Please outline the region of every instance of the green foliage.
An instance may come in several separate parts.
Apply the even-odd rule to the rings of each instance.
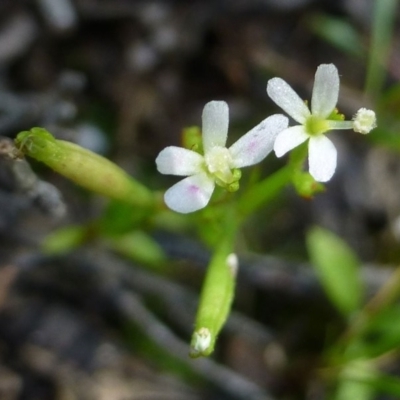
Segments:
[[[366,55],[366,50],[362,41],[361,35],[356,30],[348,21],[323,14],[316,14],[310,17],[309,22],[314,32],[322,38],[344,52],[352,56],[358,57],[362,57]]]
[[[380,373],[377,373],[373,378],[369,377],[369,379],[365,379],[364,382],[370,385],[377,392],[389,394],[397,397],[394,398],[400,398],[400,378]]]
[[[255,140],[260,132],[256,128],[248,142],[237,142],[248,159],[235,158],[226,148],[221,152],[220,146],[225,137],[215,132],[215,162],[217,173],[210,182],[212,172],[206,159],[187,151],[163,154],[157,164],[159,170],[189,176],[193,170],[199,183],[204,178],[206,184],[183,185],[183,191],[169,192],[180,203],[179,194],[188,195],[187,199],[207,205],[202,211],[188,215],[179,215],[167,209],[163,201],[163,193],[155,191],[130,176],[119,167],[107,159],[75,144],[57,139],[44,129],[34,128],[18,135],[15,141],[19,153],[36,159],[86,189],[112,199],[100,217],[84,226],[71,226],[60,230],[48,237],[42,249],[51,253],[67,251],[84,244],[90,239],[146,267],[165,273],[166,256],[151,234],[155,228],[194,234],[211,249],[212,253],[202,286],[190,348],[190,357],[209,356],[214,350],[217,339],[229,315],[233,301],[237,275],[238,261],[235,251],[236,240],[242,232],[243,222],[263,207],[268,207],[290,183],[301,197],[311,198],[324,189],[324,185],[316,181],[304,168],[309,150],[308,140],[290,152],[289,162],[264,178],[261,171],[239,189],[240,170],[233,167],[257,160],[260,143],[270,150],[269,143]],[[356,256],[343,240],[320,228],[313,228],[307,236],[307,244],[311,260],[324,288],[333,303],[344,316],[349,317],[361,312],[364,290],[360,277],[360,264]],[[327,360],[337,368],[338,360],[341,364],[339,368],[337,400],[351,396],[367,400],[374,390],[358,380],[367,376],[376,379],[376,370],[370,359],[361,362],[365,356],[372,357],[383,354],[400,343],[396,339],[400,329],[388,329],[386,319],[373,321],[367,318],[367,325],[360,324],[361,329],[352,328],[348,317],[350,334],[334,346],[333,357]],[[348,52],[359,55],[363,52],[357,33],[344,21],[319,16],[313,19],[314,28],[323,36]],[[332,128],[351,129],[353,122],[344,120],[344,116],[335,109],[328,119],[311,118],[312,132],[320,134]],[[203,154],[201,131],[197,126],[183,129],[182,140],[184,148]],[[337,72],[335,66],[323,66],[326,70],[334,90],[338,89],[336,83]],[[217,114],[208,122],[225,131],[225,122],[217,121]],[[224,167],[233,175],[228,181],[222,178]],[[285,129],[287,120],[281,116],[274,116],[281,119],[280,129]],[[371,344],[368,338],[377,333],[379,338]],[[322,83],[320,90],[327,92],[330,88]],[[182,213],[200,208],[181,208]],[[266,138],[272,141],[279,132],[273,132],[273,138]],[[213,193],[211,201],[206,196]],[[227,110],[226,104],[220,109]]]
[[[364,400],[372,400],[375,393],[373,386],[368,382],[375,378],[376,374],[374,366],[370,363],[364,360],[358,360],[348,364],[339,375],[338,384],[334,399],[337,400],[347,400],[351,399]]]
[[[367,136],[374,144],[383,146],[393,151],[400,152],[400,137],[399,133],[400,129],[400,84],[395,84],[389,88],[391,89],[386,90],[379,99],[377,106],[379,111],[379,124],[377,128],[371,132],[371,134]]]
[[[319,227],[315,227],[307,234],[307,246],[313,265],[318,276],[330,299],[340,312],[346,316],[350,316],[360,308],[363,298],[364,290],[360,275],[360,263],[355,254],[344,241],[332,233]]]
[[[136,230],[116,237],[108,239],[108,243],[112,246],[113,250],[136,262],[138,262],[142,265],[148,266],[158,270],[165,270],[165,263],[167,259],[162,249],[158,244],[151,236],[140,230]]]
[[[369,57],[368,68],[365,91],[373,100],[378,100],[381,93],[386,75],[386,68],[390,50],[395,19],[397,14],[396,9],[398,5],[398,0],[380,0],[374,2],[373,22],[372,37]]]
[[[68,179],[90,191],[112,199],[98,218],[85,224],[62,227],[46,237],[40,249],[47,254],[58,254],[71,251],[91,241],[161,274],[168,270],[167,256],[151,235],[156,229],[193,235],[212,251],[202,286],[189,353],[193,357],[209,356],[214,351],[218,337],[229,315],[234,299],[237,275],[236,240],[246,234],[242,228],[247,218],[256,216],[260,209],[270,207],[289,184],[300,196],[310,199],[326,189],[324,184],[318,182],[304,169],[308,153],[308,140],[291,151],[285,166],[278,160],[271,169],[275,172],[265,177],[262,167],[240,186],[241,170],[233,168],[226,162],[233,177],[229,182],[216,178],[212,183],[218,186],[206,208],[190,215],[182,215],[167,209],[163,201],[163,192],[154,191],[147,184],[138,181],[108,159],[72,143],[57,139],[44,128],[34,128],[16,135],[15,144],[17,149],[15,157],[27,156],[43,163]],[[328,298],[343,317],[339,329],[336,319],[331,335],[313,373],[320,372],[330,391],[328,397],[335,400],[372,400],[381,392],[400,398],[400,378],[388,375],[390,362],[400,351],[400,307],[396,302],[399,296],[400,278],[399,272],[365,304],[365,290],[361,275],[361,264],[357,255],[343,239],[323,228],[314,227],[307,233],[306,244],[310,261]],[[369,144],[382,146],[400,153],[400,84],[396,83],[386,90],[385,86],[398,0],[375,0],[373,4],[372,33],[369,44],[358,28],[348,20],[320,13],[308,16],[306,22],[315,34],[353,59],[357,67],[368,58],[365,88],[366,101],[376,104],[380,125],[368,136]],[[136,326],[127,324],[127,342],[139,352],[143,351],[161,367],[189,377],[187,366],[157,346],[157,334],[149,341],[149,332],[141,332]],[[354,127],[354,121],[345,121],[344,116],[336,108],[327,118],[311,117],[305,121],[306,130],[318,135],[345,122]],[[182,144],[185,149],[204,154],[201,128],[192,126],[182,130]],[[279,62],[289,70],[293,67],[284,59]],[[345,104],[349,108],[358,101],[352,98]],[[211,174],[203,162],[201,173]],[[174,159],[172,163],[176,166],[182,160]],[[259,63],[259,56],[254,51],[254,59]],[[162,327],[154,317],[155,326]],[[290,104],[285,104],[284,110],[290,109]]]
[[[365,324],[360,334],[356,336],[353,340],[349,342],[345,355],[346,359],[369,358],[373,358],[378,357],[396,348],[400,347],[400,305],[395,305],[387,309],[384,309],[375,315],[366,319]]]
[[[83,244],[84,241],[87,236],[87,232],[84,226],[77,225],[71,225],[59,229],[48,235],[44,240],[42,244],[42,251],[47,254],[55,255],[69,252]]]
[[[99,227],[105,236],[117,236],[129,232],[133,229],[141,226],[141,224],[145,222],[148,217],[148,210],[141,208],[133,208],[129,203],[118,201],[111,201],[105,209],[98,223]]]
[[[400,380],[398,377],[392,376],[379,372],[372,362],[363,360],[362,360],[349,364],[340,376],[338,380],[338,388],[334,400],[344,400],[351,399],[364,400],[375,399],[377,394],[387,394],[395,396],[396,400],[400,395]]]

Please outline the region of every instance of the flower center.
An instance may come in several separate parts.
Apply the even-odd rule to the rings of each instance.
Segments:
[[[326,119],[322,119],[314,115],[310,115],[307,119],[304,125],[307,134],[311,136],[316,136],[320,135],[324,133],[330,129],[329,124]]]
[[[223,183],[228,184],[234,180],[233,175],[231,169],[232,162],[232,158],[230,153],[228,149],[224,147],[216,146],[209,151],[205,156],[205,161],[207,168],[208,172]]]

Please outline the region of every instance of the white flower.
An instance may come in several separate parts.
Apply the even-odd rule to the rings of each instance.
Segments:
[[[300,124],[283,130],[277,137],[274,146],[275,154],[280,157],[297,146],[309,139],[308,147],[309,151],[309,171],[316,181],[325,182],[331,179],[335,171],[337,162],[337,152],[332,142],[323,133],[333,129],[353,129],[357,132],[367,133],[376,126],[375,112],[361,108],[357,113],[353,121],[343,121],[338,119],[339,115],[335,109],[338,100],[339,90],[339,77],[337,69],[333,64],[323,64],[317,67],[311,101],[311,111],[291,87],[283,79],[277,78],[270,79],[267,86],[267,91],[270,98]]]
[[[202,117],[202,136],[204,152],[204,156],[194,151],[179,147],[171,146],[166,148],[160,152],[156,160],[157,168],[160,173],[187,177],[176,184],[166,191],[164,199],[168,207],[175,211],[182,213],[189,213],[201,209],[208,204],[216,184],[231,190],[237,189],[240,173],[237,169],[255,164],[264,159],[272,150],[277,134],[288,126],[288,119],[282,115],[274,115],[266,119],[252,129],[229,148],[225,147],[227,138],[229,118],[228,105],[223,101],[211,101],[204,106]]]

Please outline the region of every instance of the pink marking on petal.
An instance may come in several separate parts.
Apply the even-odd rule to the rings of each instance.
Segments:
[[[256,149],[258,145],[258,142],[256,141],[251,141],[248,146],[248,149],[251,151]],[[257,138],[256,136],[255,138]]]
[[[247,145],[246,151],[247,155],[253,157],[254,153],[258,150],[259,142],[257,141],[258,135],[256,136],[255,134],[254,139],[255,140],[251,140]]]
[[[194,185],[190,185],[188,188],[188,192],[190,192],[192,194],[197,194],[200,190],[200,188],[198,186]]]

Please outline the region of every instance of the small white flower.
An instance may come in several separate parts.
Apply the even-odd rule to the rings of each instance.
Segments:
[[[329,181],[335,172],[337,161],[337,153],[333,143],[323,134],[332,129],[352,129],[358,132],[367,133],[376,126],[375,112],[361,108],[357,113],[353,121],[344,121],[333,118],[339,116],[335,109],[338,100],[339,90],[339,77],[337,69],[333,64],[323,64],[317,67],[311,101],[311,111],[307,106],[290,86],[283,79],[277,78],[270,79],[267,86],[267,92],[271,99],[296,121],[301,124],[283,130],[277,137],[274,146],[275,153],[279,158],[308,139],[309,159],[309,167],[310,173],[316,181],[323,182]]]
[[[256,164],[261,161],[271,152],[278,133],[288,127],[288,120],[285,116],[277,114],[267,118],[242,137],[229,148],[225,147],[227,138],[229,118],[228,105],[223,101],[211,101],[204,106],[202,117],[202,136],[204,152],[204,156],[194,151],[183,148],[172,146],[166,148],[160,152],[156,160],[157,170],[161,173],[188,177],[175,184],[165,192],[164,199],[168,207],[175,211],[182,213],[191,213],[204,207],[208,204],[216,184],[229,189],[236,188],[241,173],[236,169]]]

